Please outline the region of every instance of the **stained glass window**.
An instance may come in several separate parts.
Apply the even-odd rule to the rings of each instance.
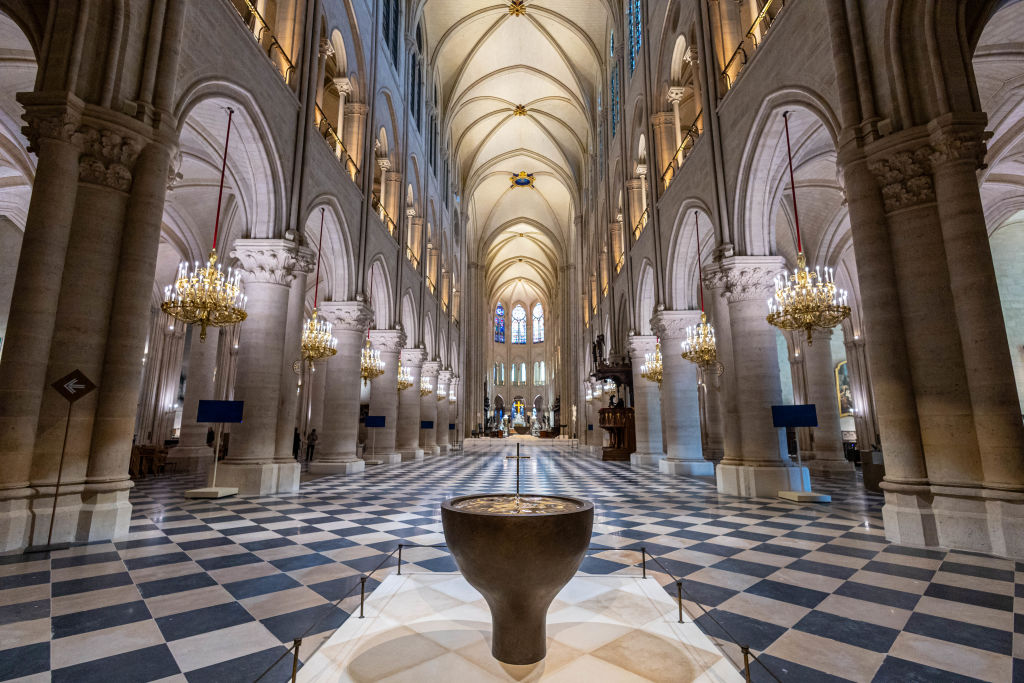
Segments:
[[[538,302],[533,309],[533,343],[542,343],[544,340],[544,317],[542,304]]]
[[[494,322],[494,341],[498,343],[505,343],[505,311],[503,305],[499,302],[496,307]]]
[[[517,304],[514,308],[511,314],[512,319],[511,344],[526,344],[527,334],[526,311],[522,305]]]
[[[642,29],[641,6],[640,0],[628,0],[629,44],[629,57],[630,73],[632,74],[636,66],[639,53],[639,49],[642,41]]]

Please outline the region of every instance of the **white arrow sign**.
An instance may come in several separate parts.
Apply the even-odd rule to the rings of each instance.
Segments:
[[[81,383],[76,379],[72,379],[63,385],[66,391],[70,394],[74,395],[78,391],[76,390],[84,389],[85,385]]]

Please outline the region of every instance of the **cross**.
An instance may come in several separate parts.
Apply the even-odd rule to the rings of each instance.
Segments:
[[[520,445],[517,441],[517,451],[515,456],[506,456],[506,459],[516,459],[516,496],[517,502],[520,494],[520,460],[525,459],[530,459],[530,456],[520,456]]]

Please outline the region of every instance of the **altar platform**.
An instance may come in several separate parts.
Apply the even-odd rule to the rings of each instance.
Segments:
[[[618,576],[575,576],[552,602],[547,621],[548,651],[546,659],[531,666],[504,665],[490,655],[490,613],[481,595],[458,573],[415,573],[389,576],[365,602],[365,618],[350,617],[299,670],[298,680],[305,683],[431,683],[552,682],[616,683],[669,682],[725,683],[744,680],[728,659],[687,616],[678,624],[677,604],[653,578]]]

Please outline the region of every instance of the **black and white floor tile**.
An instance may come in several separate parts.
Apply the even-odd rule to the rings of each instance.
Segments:
[[[134,517],[127,537],[46,554],[0,556],[0,681],[252,681],[302,635],[304,659],[358,607],[360,576],[383,564],[365,586],[371,591],[397,564],[389,555],[398,544],[442,544],[438,502],[461,494],[514,488],[513,444],[472,444],[460,455],[368,469],[363,475],[325,477],[304,483],[297,495],[191,502],[181,494],[197,482],[185,474],[144,480],[133,490]],[[900,547],[885,542],[880,512],[882,497],[865,492],[858,479],[815,479],[815,488],[834,495],[831,505],[802,505],[774,499],[743,499],[719,495],[710,481],[661,475],[656,470],[583,458],[570,448],[527,445],[522,466],[522,490],[585,496],[596,503],[593,549],[581,568],[588,573],[637,573],[642,547],[682,584],[686,608],[738,664],[742,659],[730,639],[749,646],[763,664],[752,666],[754,680],[811,681],[1024,681],[1024,563],[984,555]],[[453,571],[456,566],[443,548],[407,548],[403,560],[420,571]],[[292,666],[286,657],[262,680],[285,681]],[[677,584],[652,562],[648,567],[674,596]]]

